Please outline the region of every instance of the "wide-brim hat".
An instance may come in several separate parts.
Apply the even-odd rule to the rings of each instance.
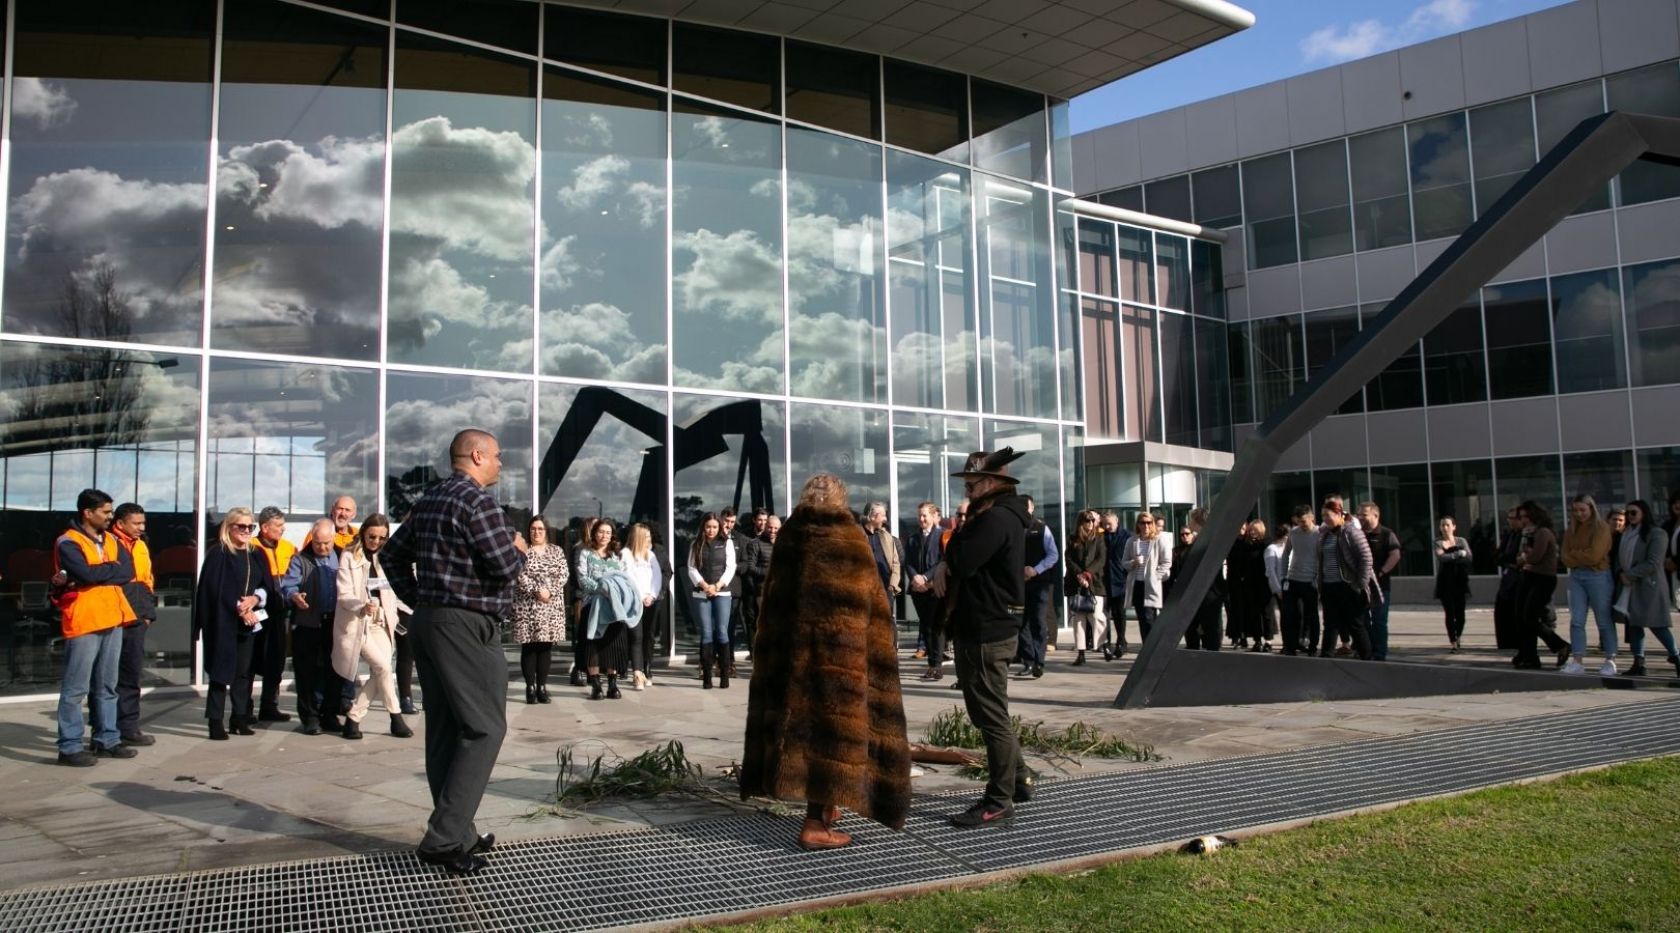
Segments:
[[[980,451],[972,452],[968,457],[962,470],[952,473],[953,477],[968,478],[989,477],[1013,484],[1018,483],[1020,479],[1007,473],[1007,465],[1025,455],[1025,452],[1015,452],[1012,447],[1006,447],[994,452]]]

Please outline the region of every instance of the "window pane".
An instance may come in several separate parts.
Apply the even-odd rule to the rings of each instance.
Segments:
[[[1190,281],[1189,242],[1186,238],[1158,232],[1155,236],[1156,260],[1156,277],[1159,284],[1157,303],[1165,307],[1188,311],[1190,304]]]
[[[392,361],[530,373],[532,369],[532,300],[536,106],[534,66],[514,60],[399,32],[392,117],[388,356]]]
[[[550,375],[662,384],[666,381],[665,169],[666,122],[664,95],[550,69],[544,80],[542,160],[545,194],[542,205],[543,273],[540,279],[540,371]]]
[[[885,91],[885,130],[887,143],[961,162],[968,160],[969,116],[967,79],[962,75],[887,59],[884,63]]]
[[[943,520],[953,520],[963,497],[962,480],[948,476],[953,470],[960,469],[967,452],[980,448],[977,419],[898,412],[892,416],[892,455],[897,481],[897,528],[902,540],[919,527],[916,520],[916,507],[920,502],[930,501],[939,507]]]
[[[1254,414],[1253,395],[1251,330],[1247,321],[1227,324],[1228,350],[1228,362],[1230,367],[1232,418],[1232,424],[1244,424],[1256,421]]]
[[[1608,106],[1612,110],[1669,117],[1680,117],[1680,69],[1673,60],[1605,78]],[[1627,205],[1680,196],[1680,167],[1668,166],[1638,160],[1619,174],[1620,204]]]
[[[789,425],[792,475],[801,482],[818,472],[831,472],[847,483],[850,506],[862,514],[868,502],[879,501],[891,508],[887,415],[886,410],[796,403],[790,404]]]
[[[1367,408],[1372,411],[1377,411],[1419,407],[1423,405],[1422,355],[1418,345],[1414,345],[1374,379],[1367,383],[1365,391]],[[1370,324],[1386,305],[1377,304],[1361,305],[1361,317],[1364,324]]]
[[[1185,221],[1192,221],[1189,175],[1181,175],[1144,184],[1145,205],[1147,212],[1158,216]]]
[[[1142,303],[1154,303],[1153,268],[1152,258],[1153,248],[1152,234],[1148,231],[1122,225],[1117,227],[1121,297],[1126,300]]]
[[[787,130],[790,393],[799,396],[885,403],[886,397],[886,319],[882,254],[882,159],[880,146],[792,126]]]
[[[1623,272],[1628,314],[1633,330],[1633,385],[1642,386],[1680,382],[1680,259],[1628,267]]]
[[[388,514],[395,523],[403,521],[426,488],[453,472],[447,449],[453,435],[465,426],[474,425],[495,435],[501,448],[501,473],[498,482],[488,489],[517,527],[531,515],[532,489],[532,385],[529,381],[395,372],[386,375],[385,478]]]
[[[1057,296],[1057,333],[1058,341],[1056,365],[1061,403],[1060,417],[1067,420],[1078,420],[1084,417],[1080,370],[1084,359],[1084,348],[1079,309],[1079,300],[1072,292],[1060,291]]]
[[[1434,512],[1432,518],[1434,523],[1447,516],[1454,517],[1458,536],[1465,538],[1471,549],[1473,574],[1491,574],[1497,571],[1499,538],[1504,528],[1504,509],[1497,503],[1506,501],[1513,507],[1518,500],[1496,500],[1491,461],[1483,460],[1431,463],[1431,474]]]
[[[1159,317],[1161,357],[1161,374],[1160,383],[1165,413],[1165,443],[1193,446],[1197,443],[1197,406],[1196,395],[1198,384],[1195,367],[1195,351],[1191,319],[1186,314],[1162,313]]]
[[[786,514],[797,489],[789,491],[786,467],[786,411],[780,402],[680,394],[674,395],[672,413],[677,439],[673,521],[678,544],[677,555],[685,555],[701,515],[729,508],[745,512],[761,506]]]
[[[1194,201],[1194,222],[1213,228],[1224,228],[1242,224],[1240,189],[1237,166],[1233,164],[1193,173],[1191,179]]]
[[[1335,141],[1298,150],[1294,153],[1297,202],[1300,216],[1300,237],[1301,259],[1306,260],[1346,254],[1352,251],[1351,215],[1349,209],[1349,187],[1346,150],[1342,140]]]
[[[396,22],[531,55],[538,54],[537,43],[539,6],[523,3],[460,3],[456,0],[401,0],[396,5]]]
[[[781,113],[780,40],[776,37],[738,31],[718,29],[678,22],[673,25],[672,51],[673,71],[672,85],[675,90],[773,114]]]
[[[1141,185],[1137,185],[1126,188],[1105,192],[1097,196],[1098,202],[1105,205],[1140,212],[1144,211],[1143,202],[1143,189]]]
[[[1094,436],[1118,438],[1126,435],[1126,411],[1122,387],[1132,382],[1126,370],[1130,363],[1120,342],[1120,309],[1118,304],[1093,298],[1080,299],[1080,321],[1083,364],[1081,368],[1084,385],[1085,423]]]
[[[894,401],[900,405],[976,411],[977,369],[972,281],[969,174],[966,170],[893,150],[887,150],[888,207],[887,225]]]
[[[1244,211],[1247,223],[1249,267],[1258,269],[1297,261],[1296,235],[1293,186],[1290,154],[1286,152],[1242,163],[1242,176]]]
[[[1553,393],[1551,323],[1545,279],[1489,286],[1482,291],[1490,386],[1495,400],[1549,394]]]
[[[1651,503],[1653,509],[1662,514],[1664,522],[1669,518],[1671,508],[1666,504],[1680,489],[1680,469],[1676,469],[1680,461],[1680,447],[1654,447],[1641,449],[1636,452],[1640,497]]]
[[[538,458],[537,506],[555,527],[567,528],[575,516],[607,516],[621,525],[633,521],[654,522],[654,540],[663,546],[670,505],[666,441],[667,412],[665,392],[542,383],[538,387]]]
[[[787,92],[787,117],[872,139],[880,139],[880,60],[877,56],[817,45],[788,41],[786,66]]]
[[[378,375],[374,371],[311,364],[250,362],[230,359],[211,359],[209,395],[209,447],[206,507],[218,515],[237,505],[257,509],[276,504],[302,523],[325,515],[334,498],[348,494],[371,513],[378,495]]]
[[[1339,351],[1358,336],[1360,328],[1357,308],[1348,307],[1311,312],[1305,315],[1304,328],[1308,379],[1316,377]],[[1337,409],[1338,414],[1357,413],[1363,411],[1363,394],[1357,392]]]
[[[1299,314],[1252,321],[1255,368],[1256,421],[1263,421],[1305,382],[1306,373],[1303,349],[1302,320]]]
[[[1047,144],[1046,103],[1043,95],[972,78],[971,85],[974,166],[1016,178],[1047,181]]]
[[[1348,138],[1356,249],[1362,251],[1401,245],[1412,242],[1411,207],[1408,199],[1405,139],[1402,127],[1394,127]]]
[[[1079,291],[1112,298],[1119,297],[1115,255],[1116,245],[1116,229],[1114,223],[1088,218],[1079,218],[1078,223]]]
[[[48,599],[56,538],[63,532],[79,491],[89,487],[101,489],[118,503],[137,502],[148,512],[148,537],[161,607],[147,637],[146,683],[188,683],[191,672],[190,612],[197,568],[195,503],[197,484],[200,378],[198,357],[0,342],[0,472],[7,479],[0,493],[0,562],[8,589],[8,665],[0,668],[0,695],[47,692],[61,680],[60,627]]]
[[[1305,471],[1275,472],[1268,479],[1265,491],[1262,496],[1259,516],[1273,526],[1289,523],[1296,507],[1303,505],[1309,506],[1317,513],[1319,504],[1313,499],[1312,474]]]
[[[666,84],[667,48],[667,20],[649,17],[631,16],[550,4],[545,7],[544,55],[548,58],[657,85]]]
[[[1542,92],[1535,95],[1536,133],[1539,153],[1542,157],[1547,153],[1583,120],[1604,112],[1603,89],[1600,81],[1596,79],[1588,82]],[[1607,209],[1610,205],[1609,190],[1608,185],[1586,198],[1574,213]]]
[[[1195,353],[1200,436],[1200,446],[1217,450],[1231,451],[1233,446],[1230,392],[1232,384],[1228,353],[1226,325],[1197,317],[1194,321]]]
[[[1224,319],[1227,314],[1223,267],[1223,249],[1220,244],[1199,240],[1190,240],[1192,271],[1191,296],[1191,308],[1195,313]]]
[[[210,128],[212,35],[216,4],[201,0],[163,8],[111,2],[69,4],[24,0],[16,4],[10,138],[10,211],[4,291],[4,327],[7,332],[199,346],[201,339],[207,184],[206,142]]]
[[[1429,469],[1426,463],[1395,466],[1373,466],[1370,471],[1372,499],[1381,509],[1382,524],[1394,530],[1400,539],[1402,551],[1401,561],[1394,571],[1396,575],[1433,576],[1433,554],[1432,541],[1438,536],[1431,510]]]
[[[1554,530],[1561,530],[1566,524],[1563,513],[1562,480],[1558,455],[1549,455],[1498,458],[1494,461],[1498,479],[1498,499],[1507,507],[1513,507],[1524,501],[1533,500],[1546,510],[1552,518]]]
[[[672,244],[673,372],[677,385],[780,393],[783,385],[782,202],[780,129],[774,124],[680,106],[672,115],[673,240]]]
[[[1358,503],[1373,498],[1367,467],[1355,467],[1351,468],[1317,470],[1312,472],[1314,484],[1314,506],[1331,496],[1339,496],[1350,510],[1356,508]]]
[[[1049,109],[1051,132],[1052,183],[1059,188],[1071,191],[1074,187],[1072,164],[1072,132],[1070,126],[1070,107],[1066,101],[1052,101]]]
[[[982,235],[980,254],[982,264],[981,345],[981,376],[986,412],[1037,417],[1056,417],[1057,379],[1055,360],[1054,309],[1049,272],[1049,244],[1045,241],[1049,215],[1048,195],[1041,189],[1033,189],[1030,195],[1018,186],[977,174],[978,199],[983,214],[978,219]]]
[[[219,131],[220,157],[211,343],[213,347],[373,360],[378,358],[388,29],[285,4],[255,0],[226,8]]]
[[[1535,164],[1535,137],[1531,98],[1523,97],[1517,99],[1472,110],[1469,114],[1472,152],[1475,176],[1475,197],[1478,216],[1486,211],[1525,173]]]
[[[1465,116],[1461,111],[1407,125],[1416,234],[1418,241],[1458,235],[1469,225],[1473,214]]]
[[[1484,362],[1481,311],[1478,304],[1474,303],[1456,309],[1424,337],[1425,371],[1427,396],[1430,406],[1482,401],[1487,399],[1486,375]]]
[[[1622,337],[1622,312],[1616,269],[1607,269],[1556,277],[1551,280],[1551,300],[1559,392],[1565,393],[1620,388],[1627,385]]]
[[[1163,428],[1158,393],[1161,386],[1156,355],[1157,351],[1156,310],[1126,305],[1121,309],[1120,322],[1121,326],[1120,345],[1122,357],[1122,397],[1127,400],[1125,438],[1132,440],[1163,441]]]
[[[1607,514],[1610,507],[1624,505],[1635,498],[1633,452],[1626,450],[1566,453],[1562,456],[1566,495],[1571,498],[1577,495],[1589,495],[1593,497],[1602,514]],[[1664,520],[1665,502],[1653,501],[1650,506],[1658,514],[1654,517],[1659,524]]]

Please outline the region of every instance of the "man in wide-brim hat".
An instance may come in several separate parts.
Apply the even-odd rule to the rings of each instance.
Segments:
[[[1005,447],[995,452],[972,452],[962,470],[951,475],[962,478],[969,503],[969,520],[953,534],[932,582],[936,594],[949,599],[947,627],[953,639],[956,669],[969,717],[985,738],[989,779],[982,799],[950,820],[959,827],[981,827],[1006,820],[1013,816],[1013,804],[1029,799],[1032,791],[1008,708],[1008,664],[1016,649],[1024,591],[1025,531],[1031,520],[1023,500],[1016,492],[1017,478],[1008,473],[1008,465],[1023,455]]]

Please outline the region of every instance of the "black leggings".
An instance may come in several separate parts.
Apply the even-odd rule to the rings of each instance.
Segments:
[[[415,665],[414,649],[408,634],[398,633],[396,637],[395,653],[396,663],[395,673],[400,700],[412,702]]]
[[[1521,634],[1517,658],[1538,661],[1537,639],[1544,641],[1550,651],[1556,652],[1567,648],[1569,644],[1545,624],[1545,615],[1555,593],[1559,578],[1554,574],[1516,571],[1522,575],[1517,587],[1517,616]]]
[[[546,685],[551,671],[553,643],[549,642],[521,643],[521,670],[526,686]]]
[[[1466,599],[1463,594],[1440,597],[1444,611],[1446,630],[1449,640],[1456,643],[1461,639],[1466,623]]]

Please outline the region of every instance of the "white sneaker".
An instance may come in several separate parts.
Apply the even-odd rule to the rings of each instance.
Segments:
[[[1607,659],[1603,664],[1599,671],[1600,676],[1614,676],[1618,674],[1618,669],[1614,661]]]
[[[1576,659],[1572,659],[1560,670],[1565,674],[1585,674],[1585,668],[1582,662]]]

